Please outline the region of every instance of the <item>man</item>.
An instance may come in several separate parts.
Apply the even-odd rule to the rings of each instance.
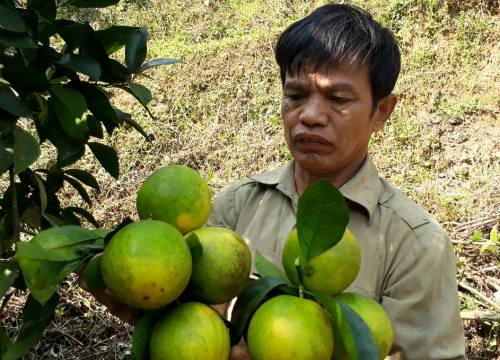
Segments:
[[[276,47],[276,59],[280,69],[283,87],[282,112],[285,139],[294,161],[283,168],[251,176],[227,187],[215,202],[209,225],[229,227],[244,237],[254,253],[258,250],[280,267],[281,253],[286,238],[295,225],[298,198],[307,186],[319,179],[328,180],[344,194],[350,208],[349,226],[360,242],[362,257],[360,274],[348,290],[369,296],[381,303],[391,318],[395,334],[393,353],[405,359],[464,359],[464,336],[459,312],[453,248],[446,234],[431,216],[380,177],[368,154],[368,145],[372,134],[382,129],[397,103],[396,97],[392,94],[400,69],[400,52],[393,35],[363,10],[347,5],[325,5],[288,27],[280,37]],[[234,351],[233,358],[248,358],[247,352],[241,346]]]

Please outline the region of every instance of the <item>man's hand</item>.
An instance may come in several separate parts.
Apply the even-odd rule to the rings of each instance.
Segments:
[[[107,289],[90,289],[83,278],[79,276],[78,283],[81,288],[93,295],[96,300],[105,306],[106,306],[109,312],[123,321],[133,325],[140,319],[143,314],[143,310],[134,309],[116,299]]]
[[[242,339],[239,344],[236,345],[231,348],[230,359],[231,360],[251,360],[251,357],[246,344],[244,340]]]

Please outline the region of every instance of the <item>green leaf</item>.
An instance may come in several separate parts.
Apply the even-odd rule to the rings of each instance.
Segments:
[[[24,60],[20,54],[12,58],[2,58],[3,65],[2,72],[2,77],[11,83],[12,86],[21,97],[26,93],[33,92],[43,92],[47,90],[48,86],[48,81],[44,73],[33,66],[25,66]]]
[[[5,138],[0,137],[0,175],[1,175],[8,170],[10,166],[14,163],[14,140],[12,135],[11,137]]]
[[[52,97],[50,101],[53,105],[53,108],[59,120],[61,126],[65,133],[72,138],[78,141],[83,142],[89,134],[89,130],[86,121],[87,103],[85,97],[83,96],[77,91],[67,88],[57,86],[59,87],[52,87],[51,93]]]
[[[193,261],[197,260],[202,256],[203,252],[203,248],[201,244],[197,235],[193,232],[190,232],[186,238],[186,241],[190,249]]]
[[[140,29],[139,27],[121,26],[112,26],[104,30],[100,30],[95,33],[97,37],[101,42],[108,55],[109,55],[119,50],[124,46],[125,46],[131,34],[136,31]]]
[[[251,317],[258,307],[266,298],[271,291],[283,285],[287,284],[286,280],[274,277],[268,277],[249,282],[238,297],[233,309],[231,322],[235,325],[232,327],[231,342],[233,345],[238,343],[246,330]]]
[[[98,87],[90,84],[80,83],[74,87],[85,97],[89,109],[98,120],[103,123],[109,135],[111,135],[115,127],[119,126],[119,120],[113,106],[112,106],[106,93]]]
[[[13,284],[18,272],[17,264],[13,261],[5,260],[0,258],[0,300]]]
[[[43,231],[38,234],[29,242],[18,242],[16,245],[16,259],[21,269],[27,286],[31,292],[31,295],[43,304],[50,298],[57,289],[60,282],[68,275],[77,269],[87,255],[79,250],[82,245],[89,244],[94,242],[100,237],[93,231],[87,230],[77,226],[71,225],[51,228]]]
[[[106,287],[103,279],[101,273],[101,268],[102,252],[101,254],[95,255],[86,265],[80,274],[81,277],[85,282],[89,289],[105,289]]]
[[[139,102],[146,110],[151,117],[154,118],[147,105],[152,99],[151,91],[142,85],[135,83],[130,83],[126,85],[118,85],[117,87],[122,89],[126,91],[136,98]]]
[[[0,5],[0,28],[8,31],[17,32],[27,32],[30,30],[24,21],[18,13]]]
[[[64,178],[68,183],[72,185],[72,186],[80,195],[84,201],[91,205],[92,203],[91,199],[88,193],[85,189],[80,183],[79,181],[69,176],[64,176]]]
[[[163,65],[168,65],[172,64],[181,63],[181,61],[177,59],[171,58],[158,58],[160,59],[156,59],[145,62],[138,70],[135,74],[140,74],[154,67],[160,66]]]
[[[132,351],[133,359],[138,360],[149,359],[149,342],[154,323],[157,318],[161,314],[162,310],[147,311],[145,314],[139,321],[135,326],[132,336]]]
[[[143,63],[146,57],[147,53],[147,47],[148,33],[146,28],[141,28],[131,33],[126,45],[125,54],[125,61],[127,68],[131,73],[135,73],[139,69]]]
[[[0,107],[11,114],[17,117],[21,116],[21,103],[19,99],[11,89],[7,87],[2,87],[4,88],[0,88]]]
[[[90,136],[92,136],[98,138],[103,139],[104,135],[100,121],[93,115],[88,115],[87,118],[87,124],[89,128],[90,132]]]
[[[119,162],[118,157],[116,152],[113,148],[103,144],[95,142],[89,142],[88,145],[95,156],[99,162],[108,173],[116,179],[119,177]]]
[[[55,26],[55,30],[62,38],[66,44],[67,51],[71,52],[80,46],[84,40],[87,33],[87,25],[83,24],[74,21],[63,19],[54,21]]]
[[[0,44],[1,44],[7,47],[12,47],[20,49],[35,49],[39,47],[34,40],[29,34],[15,33],[10,33],[6,31],[0,29]]]
[[[297,216],[297,233],[300,246],[306,261],[321,254],[329,249],[341,240],[349,220],[349,209],[343,196],[333,185],[326,181],[317,181],[306,189],[298,201]]]
[[[256,251],[255,256],[254,264],[256,269],[262,278],[272,276],[285,280],[289,285],[289,281],[284,273],[275,265],[267,259],[258,251]]]
[[[39,17],[41,19],[45,21],[51,22],[55,20],[57,11],[56,6],[56,0],[28,0],[28,9],[34,10]]]
[[[120,0],[70,0],[65,3],[65,5],[70,5],[83,8],[102,8],[117,4]]]
[[[23,171],[36,161],[40,155],[40,148],[37,141],[31,134],[24,130],[16,126],[14,130],[14,163],[15,173],[18,174]]]
[[[476,230],[472,236],[469,240],[472,243],[474,243],[482,240],[483,235],[481,230]]]
[[[47,197],[46,189],[42,178],[36,173],[35,172],[28,169],[31,180],[38,190],[39,194],[40,206],[40,213],[44,213],[46,209],[48,200]]]
[[[335,334],[342,334],[342,336],[335,338],[335,347],[342,347],[351,360],[379,360],[378,348],[371,332],[368,326],[360,316],[349,306],[341,301],[336,301],[326,294],[318,293],[313,294],[330,314],[332,322],[332,327]]]
[[[2,329],[0,329],[0,358],[3,359],[3,356],[11,344],[11,341],[7,333]]]
[[[29,296],[23,311],[23,316],[22,327],[15,341],[8,349],[2,359],[5,360],[15,360],[20,358],[29,351],[30,348],[39,342],[45,329],[55,317],[55,308],[59,300],[58,294],[54,294],[43,306],[31,296]]]
[[[86,171],[78,169],[69,169],[64,171],[64,173],[72,177],[77,179],[86,185],[91,187],[95,189],[99,189],[99,186],[97,181],[94,176],[90,173]]]
[[[138,123],[131,118],[131,114],[126,113],[115,107],[115,111],[120,122],[126,123],[135,129],[148,141],[152,141],[152,139],[151,135],[146,132]]]
[[[85,55],[77,54],[64,54],[56,63],[63,66],[69,70],[87,75],[91,78],[95,80],[99,79],[101,75],[101,69],[99,63],[91,57]]]

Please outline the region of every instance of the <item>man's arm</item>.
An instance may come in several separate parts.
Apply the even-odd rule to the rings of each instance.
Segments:
[[[414,238],[410,239],[411,243],[408,250],[402,258],[390,268],[386,278],[382,295],[382,304],[393,322],[395,330],[395,349],[400,349],[402,355],[393,359],[465,359],[465,342],[458,304],[455,258],[452,245],[444,231],[436,223],[430,223],[413,230]]]

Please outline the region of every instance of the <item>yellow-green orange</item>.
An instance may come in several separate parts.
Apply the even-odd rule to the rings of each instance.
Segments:
[[[384,309],[379,303],[368,297],[361,294],[346,292],[334,296],[334,299],[341,301],[351,307],[366,323],[371,332],[379,351],[379,359],[383,359],[389,354],[393,341],[393,330],[391,321]],[[342,344],[336,341],[334,355],[333,359],[344,360],[350,360]]]
[[[334,340],[329,315],[319,304],[313,301],[289,295],[279,295],[269,300],[259,307],[251,319],[248,330],[247,338],[248,348],[253,360],[330,360],[333,352]]]
[[[132,307],[142,309],[151,309],[163,307],[173,301],[181,294],[188,284],[192,268],[192,261],[189,249],[181,233],[173,226],[161,221],[151,220],[144,220],[126,226],[114,235],[104,251],[101,262],[102,277],[107,287],[117,299]]]
[[[210,190],[206,182],[201,178],[197,172],[187,166],[179,165],[170,165],[161,168],[152,173],[143,183],[138,192],[136,202],[138,214],[141,219],[152,219],[161,220],[171,224],[178,228],[183,234],[200,227],[206,222],[210,213],[212,207]]]
[[[168,311],[155,325],[152,331],[150,342],[150,352],[151,360],[225,360],[229,358],[230,348],[230,340],[228,330],[225,325],[219,314],[209,306],[198,302],[187,302],[176,306]]]
[[[334,246],[322,254],[306,261],[300,248],[296,228],[292,231],[284,246],[282,255],[282,261],[284,269],[288,277],[294,284],[298,285],[298,277],[295,265],[295,259],[299,256],[300,264],[304,278],[304,287],[309,290],[314,291],[320,291],[333,295],[339,293],[347,288],[355,279],[360,269],[361,258],[359,242],[351,231],[347,227],[341,240]]]
[[[227,302],[238,295],[249,279],[251,268],[251,253],[249,247],[238,234],[228,229],[220,227],[202,227],[186,235],[187,241],[192,248],[194,242],[197,238],[201,247],[201,255],[197,255],[193,252],[193,269],[190,283],[188,287],[188,292],[197,300],[210,304],[218,304]]]

